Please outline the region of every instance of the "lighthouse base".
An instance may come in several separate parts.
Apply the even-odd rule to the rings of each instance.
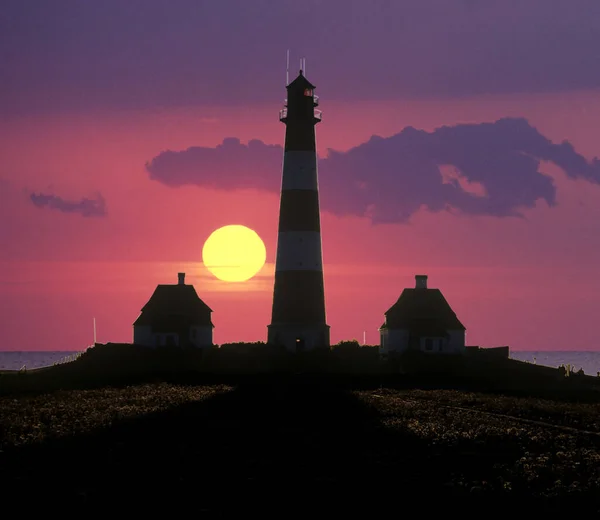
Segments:
[[[284,346],[289,352],[299,352],[311,350],[318,348],[330,348],[330,327],[324,324],[316,325],[294,324],[272,324],[268,326],[268,336],[267,343],[274,345]]]

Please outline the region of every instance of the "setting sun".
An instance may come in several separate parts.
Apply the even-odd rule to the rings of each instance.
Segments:
[[[215,230],[208,238],[204,244],[202,254],[203,262],[206,268],[218,279],[229,282],[241,282],[249,280],[259,272],[266,260],[266,249],[262,240],[254,230],[241,225],[228,225]]]

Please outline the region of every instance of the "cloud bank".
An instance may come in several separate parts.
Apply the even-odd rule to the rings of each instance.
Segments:
[[[74,213],[79,214],[84,217],[103,217],[107,215],[106,201],[103,196],[99,193],[93,199],[87,198],[83,198],[78,201],[70,201],[56,195],[40,193],[30,193],[30,199],[35,206],[39,208],[46,207],[66,213]]]
[[[268,145],[259,140],[250,140],[246,146],[236,138],[225,138],[222,143],[213,148],[203,147],[191,147],[184,151],[164,151],[146,164],[146,169],[152,179],[173,187],[189,184],[196,184],[208,187],[223,189],[243,189],[247,188],[271,191],[278,189],[281,179],[281,165],[283,149],[278,145]]]
[[[349,215],[370,218],[373,223],[407,222],[422,206],[433,212],[446,210],[467,215],[484,215],[497,217],[522,216],[522,209],[533,207],[541,199],[551,206],[556,204],[556,189],[551,178],[540,172],[541,161],[551,162],[563,169],[568,177],[600,184],[600,161],[595,157],[590,163],[567,142],[555,144],[541,134],[523,118],[504,118],[494,122],[441,127],[430,132],[408,127],[397,134],[386,138],[374,136],[368,141],[345,152],[328,150],[328,157],[318,162],[322,209],[337,215]],[[164,151],[145,165],[150,178],[171,187],[195,185],[226,190],[249,188],[277,193],[280,187],[283,150],[281,146],[269,145],[257,140],[242,144],[238,139],[228,138],[215,148],[192,147],[182,151]]]

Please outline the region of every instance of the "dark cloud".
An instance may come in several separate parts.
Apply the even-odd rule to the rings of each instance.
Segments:
[[[41,208],[46,207],[66,213],[76,213],[86,217],[103,217],[107,215],[106,203],[104,197],[98,193],[93,199],[87,198],[83,198],[78,201],[70,201],[56,195],[39,193],[30,193],[30,199],[36,207]]]
[[[329,99],[390,99],[408,96],[467,96],[477,94],[559,91],[600,87],[597,51],[600,46],[600,2],[596,0],[459,1],[437,0],[302,0],[252,0],[221,0],[209,3],[192,0],[104,0],[100,2],[3,0],[0,16],[0,52],[3,74],[0,114],[105,107],[152,107],[271,102],[282,97],[285,49],[292,48],[292,72],[296,72],[299,56],[307,56],[309,77]]]
[[[225,138],[222,143],[214,148],[198,147],[188,148],[185,152],[165,151],[146,164],[146,168],[151,178],[172,186],[180,186],[186,184],[195,184],[198,177],[198,167],[203,170],[201,184],[205,186],[219,188],[223,187],[240,189],[249,188],[264,189],[271,190],[280,180],[279,174],[282,158],[282,148],[277,145],[268,145],[259,140],[250,140],[247,145],[242,144],[238,138]],[[235,179],[235,184],[226,185],[231,179]]]
[[[552,162],[563,169],[568,177],[600,184],[600,161],[596,158],[589,162],[567,142],[555,144],[541,134],[523,118],[505,118],[491,123],[445,126],[429,132],[407,127],[402,132],[387,138],[374,136],[368,141],[345,152],[329,150],[327,157],[319,162],[319,179],[323,209],[338,215],[368,216],[374,223],[405,222],[423,206],[432,211],[448,210],[468,215],[485,215],[498,217],[519,216],[524,208],[532,208],[540,199],[553,206],[556,202],[556,189],[551,178],[539,172],[541,161]],[[214,149],[196,147],[181,151],[165,151],[145,165],[151,178],[169,186],[198,185],[228,190],[246,188],[259,189],[277,193],[280,188],[283,149],[279,146],[268,145],[256,140],[245,145],[230,137]]]

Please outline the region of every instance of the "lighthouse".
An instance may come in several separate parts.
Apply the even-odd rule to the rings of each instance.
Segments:
[[[326,323],[318,183],[315,127],[321,120],[321,112],[317,108],[319,99],[314,93],[315,87],[306,79],[301,68],[298,76],[287,86],[287,97],[284,107],[280,112],[280,121],[286,125],[280,204],[272,315],[271,323],[268,327],[268,343],[285,346],[287,350],[295,352],[330,346],[329,327]]]

